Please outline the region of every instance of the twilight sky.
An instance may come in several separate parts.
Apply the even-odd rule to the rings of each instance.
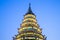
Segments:
[[[17,34],[18,34],[18,30],[16,30],[20,27],[20,23],[21,24],[24,17],[24,13],[25,15],[27,11],[29,6],[29,3],[31,3],[31,7],[33,12],[35,13],[37,21],[40,26],[40,28],[44,29],[42,31],[44,36],[45,34],[47,36],[47,40],[60,40],[60,1],[58,0],[0,0],[0,40],[12,40],[12,37]]]

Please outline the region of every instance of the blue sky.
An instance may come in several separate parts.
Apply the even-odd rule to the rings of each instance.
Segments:
[[[40,28],[44,29],[42,31],[44,36],[44,33],[47,37],[47,40],[60,40],[60,1],[58,0],[0,0],[0,40],[12,40],[12,37],[17,34],[18,34],[18,28],[19,28],[21,23],[22,23],[24,17],[24,13],[25,15],[27,11],[29,6],[29,3],[31,3],[31,7],[33,12],[35,13],[37,21],[40,26]]]

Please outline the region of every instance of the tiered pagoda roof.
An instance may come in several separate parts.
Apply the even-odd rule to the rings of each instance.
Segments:
[[[14,40],[46,40],[45,36],[41,34],[43,33],[42,32],[41,27],[40,29],[38,23],[37,25],[36,15],[32,12],[30,3],[29,5],[28,11],[24,16],[24,18],[22,24],[19,26],[21,26],[18,30],[18,36],[17,34],[15,38],[14,36]]]

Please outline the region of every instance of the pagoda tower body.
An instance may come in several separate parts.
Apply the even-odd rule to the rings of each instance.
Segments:
[[[29,6],[28,11],[24,16],[24,18],[22,24],[21,24],[19,29],[18,30],[18,34],[14,36],[16,37],[13,37],[13,40],[46,40],[46,38],[43,34],[42,36],[42,30],[38,24],[37,23],[36,16],[32,11],[30,5],[29,3]]]

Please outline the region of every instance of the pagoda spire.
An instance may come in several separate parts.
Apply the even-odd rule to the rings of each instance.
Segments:
[[[29,3],[28,13],[27,11],[26,15],[29,14],[35,15],[32,11],[31,7],[31,3]]]
[[[29,7],[28,12],[31,13],[32,13],[31,6],[30,2],[29,5]]]

